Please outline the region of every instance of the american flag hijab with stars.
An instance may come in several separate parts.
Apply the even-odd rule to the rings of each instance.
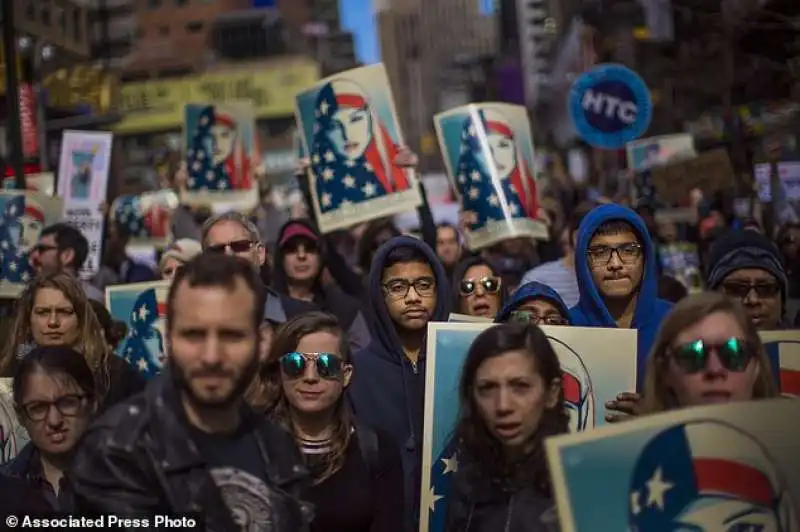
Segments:
[[[244,150],[241,135],[235,118],[220,112],[214,105],[190,106],[198,110],[194,132],[190,133],[189,148],[187,152],[188,177],[188,186],[191,191],[216,191],[249,190],[253,186],[249,156]],[[225,160],[218,163],[214,162],[214,149],[217,144],[214,132],[225,132],[234,136],[231,153],[227,154]]]
[[[165,238],[169,235],[171,222],[170,209],[157,201],[152,201],[148,208],[144,211],[144,203],[141,196],[127,195],[118,197],[113,204],[112,218],[116,224],[117,228],[122,234],[137,238]]]
[[[153,377],[159,373],[163,364],[166,350],[163,337],[157,326],[158,322],[166,318],[166,304],[158,301],[156,291],[153,287],[140,293],[136,299],[130,315],[128,334],[120,345],[119,354],[146,378]]]
[[[475,230],[483,228],[489,221],[505,221],[504,198],[510,216],[514,218],[536,218],[539,208],[536,187],[533,175],[516,142],[514,132],[508,124],[508,120],[498,112],[490,109],[482,109],[466,118],[462,131],[460,155],[457,168],[456,185],[461,196],[463,209],[476,214],[477,221],[470,229]],[[487,136],[494,133],[505,137],[513,144],[516,156],[514,168],[509,171],[503,171],[504,178],[500,179],[501,190],[496,190],[489,165],[495,162],[486,157],[484,148],[489,149]],[[476,125],[475,116],[481,121]],[[485,140],[482,133],[486,134]]]
[[[28,254],[22,247],[24,231],[33,229],[25,225],[23,216],[42,227],[45,221],[44,212],[34,201],[22,194],[13,196],[7,197],[0,220],[0,281],[18,284],[25,284],[33,277],[34,271],[29,261]]]
[[[395,192],[409,189],[409,184],[404,171],[394,163],[399,150],[385,126],[370,105],[362,88],[351,80],[337,79],[324,85],[318,93],[315,108],[315,122],[311,160],[315,178],[320,210],[323,214],[335,210],[344,205],[365,202]],[[363,110],[365,116],[359,120],[368,120],[369,139],[355,138],[356,126],[341,121],[336,112],[344,109]],[[349,157],[344,151],[344,145],[350,141],[369,142],[362,153]]]

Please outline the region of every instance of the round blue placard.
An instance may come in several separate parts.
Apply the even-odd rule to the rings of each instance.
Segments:
[[[569,111],[576,128],[581,137],[592,146],[605,149],[618,149],[642,136],[647,130],[652,119],[652,103],[649,90],[643,80],[633,71],[622,65],[616,64],[604,64],[596,66],[579,77],[571,88],[568,100]]]

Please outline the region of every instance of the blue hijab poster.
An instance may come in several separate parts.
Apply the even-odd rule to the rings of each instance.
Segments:
[[[800,449],[800,431],[795,430],[800,414],[800,401],[780,398],[708,407],[688,408],[604,427],[589,433],[565,435],[548,439],[546,445],[562,532],[595,532],[601,522],[603,530],[654,532],[692,531],[719,532],[798,532],[797,512],[800,478],[797,456]]]
[[[170,283],[166,281],[155,282],[110,286],[106,288],[106,306],[113,319],[125,323],[128,329],[126,336],[120,343],[117,349],[117,355],[123,358],[148,379],[159,373],[165,361],[167,352],[166,339],[166,301]]]
[[[480,333],[495,325],[491,323],[477,323],[437,322],[428,325],[426,372],[420,532],[444,532],[448,497],[453,474],[458,470],[458,457],[452,435],[458,421],[460,400],[458,390],[462,367],[472,342]],[[564,406],[570,415],[570,427],[572,431],[587,431],[605,423],[605,404],[619,393],[636,390],[636,330],[552,326],[542,326],[560,361],[565,401]]]
[[[535,155],[527,112],[525,107],[498,103],[483,103],[464,106],[436,115],[434,121],[440,147],[453,188],[461,204],[463,215],[468,224],[467,245],[472,250],[477,250],[511,237],[525,236],[541,239],[548,239],[546,217],[540,203],[539,192],[544,183],[537,183],[535,172]]]
[[[186,189],[180,194],[182,202],[189,205],[211,205],[218,203],[230,204],[242,212],[247,212],[258,204],[258,181],[255,174],[258,151],[253,108],[251,102],[230,102],[223,104],[185,104],[184,109],[184,141],[188,176]]]
[[[113,202],[109,211],[110,220],[114,225],[115,229],[129,238],[129,246],[135,248],[164,248],[172,241],[172,222],[173,214],[180,201],[178,196],[172,189],[164,189],[156,192],[147,192],[137,195],[128,195],[118,196]]]
[[[303,152],[310,158],[309,183],[319,227],[323,234],[363,222],[412,210],[422,203],[414,173],[397,164],[397,156],[404,143],[386,71],[381,63],[347,71],[325,79],[297,95],[295,111]]]
[[[42,229],[61,220],[63,208],[63,199],[32,191],[18,191],[0,190],[0,297],[9,298],[18,298],[27,283],[34,277],[34,271],[29,260],[30,254],[38,242]]]

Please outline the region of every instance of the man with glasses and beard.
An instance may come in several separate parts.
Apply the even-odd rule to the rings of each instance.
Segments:
[[[199,529],[212,531],[233,530],[293,532],[307,530],[308,513],[296,496],[305,485],[307,474],[292,437],[277,425],[254,412],[244,403],[243,394],[257,368],[264,314],[265,290],[256,270],[244,259],[222,255],[214,260],[194,259],[179,270],[171,286],[167,304],[168,369],[153,381],[144,392],[111,409],[88,430],[70,472],[78,511],[84,515],[109,515],[152,518],[155,514],[195,514],[201,522]]]

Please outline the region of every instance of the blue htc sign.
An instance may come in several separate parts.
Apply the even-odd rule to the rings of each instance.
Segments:
[[[616,149],[624,147],[626,143],[641,137],[647,130],[652,119],[652,104],[649,91],[643,80],[633,71],[621,65],[613,64],[597,65],[578,78],[571,89],[568,103],[570,115],[580,136],[590,145],[605,149]]]

